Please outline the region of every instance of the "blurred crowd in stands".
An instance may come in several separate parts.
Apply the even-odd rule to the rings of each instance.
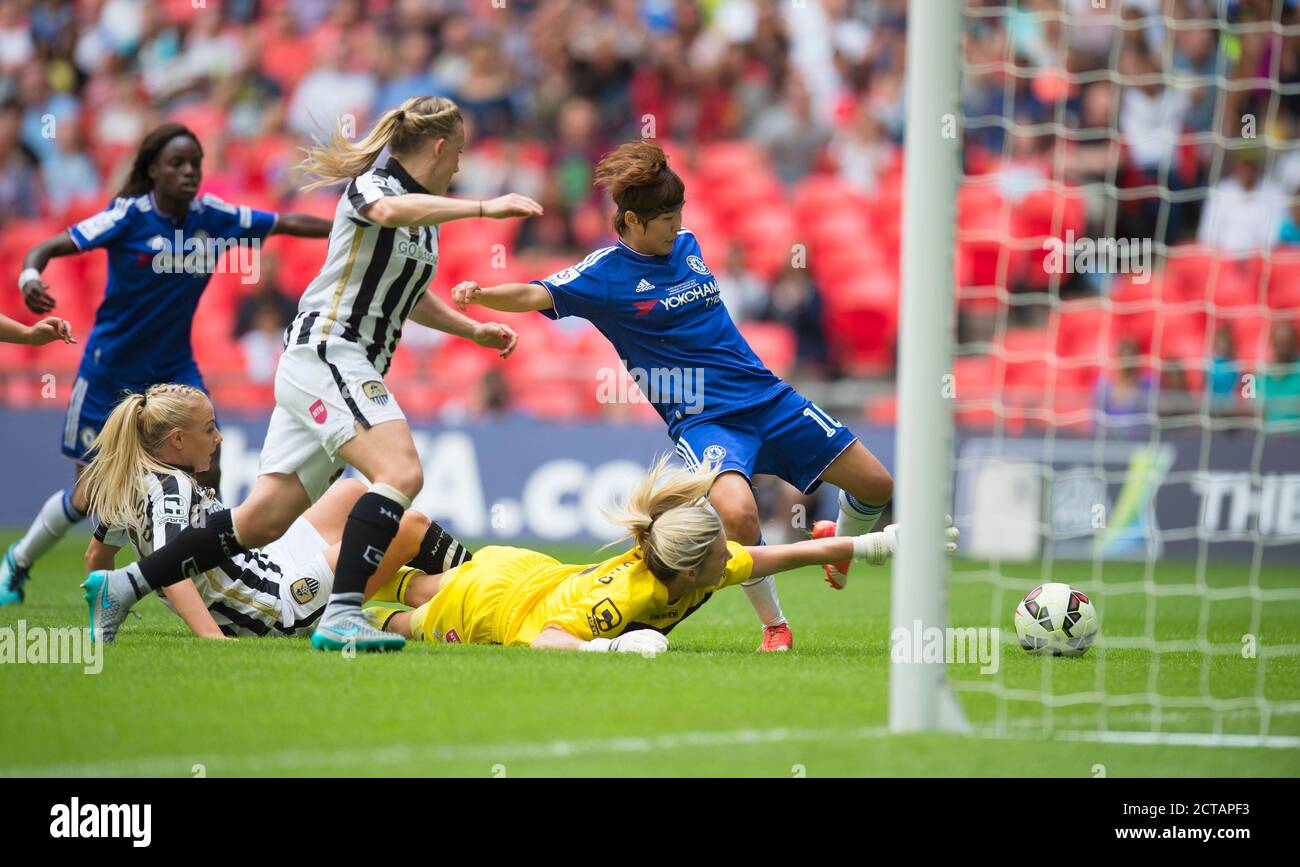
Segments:
[[[435,291],[462,279],[529,279],[563,267],[610,240],[609,207],[591,183],[593,165],[610,146],[641,135],[662,140],[687,183],[686,225],[697,232],[730,311],[774,370],[802,381],[892,377],[897,334],[907,0],[152,0],[0,0],[0,286],[0,310],[22,311],[13,282],[25,246],[108,204],[143,133],[163,120],[179,120],[198,132],[206,152],[204,189],[234,203],[331,215],[334,194],[299,195],[298,148],[346,118],[360,134],[379,113],[418,93],[452,96],[467,118],[469,146],[451,193],[482,198],[513,190],[541,200],[547,216],[510,226],[448,225]],[[1028,405],[1046,382],[1012,351],[1019,345],[1062,356],[1066,314],[1110,324],[1097,358],[1052,371],[1057,415],[1121,400],[1130,367],[1149,388],[1160,389],[1173,362],[1183,367],[1188,393],[1227,382],[1218,352],[1243,371],[1287,363],[1273,337],[1300,313],[1300,271],[1286,246],[1300,243],[1300,38],[1293,0],[1233,0],[1225,5],[1239,32],[1222,31],[1213,0],[967,0],[961,100],[965,144],[956,261],[961,363],[987,365],[988,386]],[[269,241],[258,288],[214,277],[195,325],[196,347],[209,378],[239,380],[223,398],[255,408],[264,402],[283,324],[324,255],[322,243]],[[602,358],[582,331],[532,317],[527,333],[552,351],[497,372],[469,403],[469,411],[606,412],[577,393],[561,396],[552,364],[559,357],[573,371]],[[1106,271],[1052,275],[1043,266],[1043,241],[1076,237],[1156,238],[1157,278],[1144,285]],[[424,380],[488,372],[436,335],[422,334],[393,375]],[[102,286],[102,264],[69,265],[52,291],[85,334]],[[436,383],[425,409],[436,412],[463,405],[464,381]],[[503,275],[488,271],[494,243],[511,252]],[[870,399],[868,417],[892,419],[892,399]],[[1174,328],[1164,328],[1166,302],[1183,305]],[[570,389],[591,388],[588,375],[569,375]],[[1110,304],[1128,297],[1143,316]],[[1188,272],[1214,260],[1199,284]],[[22,403],[22,388],[9,388],[3,399]],[[975,407],[965,420],[982,423],[986,407]]]

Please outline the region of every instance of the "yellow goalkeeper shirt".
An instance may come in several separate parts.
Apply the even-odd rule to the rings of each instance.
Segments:
[[[650,573],[637,547],[596,564],[570,565],[527,549],[491,545],[475,552],[472,559],[447,574],[436,596],[413,624],[424,639],[460,643],[529,644],[547,626],[556,626],[583,640],[615,637],[630,629],[651,628],[665,634],[706,602],[717,589],[749,580],[754,562],[742,545],[728,541],[731,556],[717,584],[696,590],[669,604],[667,587]]]

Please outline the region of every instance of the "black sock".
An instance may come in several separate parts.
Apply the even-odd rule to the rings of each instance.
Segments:
[[[396,535],[404,509],[400,504],[374,491],[369,491],[356,502],[347,519],[341,540],[332,596],[364,593],[366,583],[381,562],[384,553]]]
[[[470,560],[472,556],[470,552],[436,522],[432,522],[422,540],[419,552],[413,559],[409,561],[408,565],[430,574],[439,574]]]
[[[163,546],[138,562],[140,572],[146,583],[155,590],[198,575],[219,565],[223,560],[247,551],[235,537],[231,510],[224,510],[208,515],[205,526],[193,526],[186,528]]]

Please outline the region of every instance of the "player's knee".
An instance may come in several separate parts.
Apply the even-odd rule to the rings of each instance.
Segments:
[[[761,536],[761,527],[756,507],[744,505],[740,506],[724,506],[717,509],[727,535],[728,539],[743,544],[756,544]]]
[[[253,509],[251,499],[235,509],[232,516],[235,533],[240,545],[247,549],[258,548],[267,545],[284,535],[295,518],[276,508]]]
[[[377,475],[372,481],[390,486],[400,492],[408,498],[413,500],[421,491],[424,481],[423,471],[418,460],[397,463],[386,469],[382,475]]]
[[[883,505],[892,499],[894,483],[892,475],[882,467],[868,479],[868,486],[870,490],[868,503]]]

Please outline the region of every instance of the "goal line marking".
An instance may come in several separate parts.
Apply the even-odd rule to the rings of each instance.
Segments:
[[[333,768],[405,768],[436,773],[439,764],[475,760],[494,763],[528,759],[563,758],[603,754],[643,754],[685,748],[740,746],[804,742],[868,740],[889,737],[891,732],[883,726],[848,729],[749,729],[715,732],[688,732],[650,736],[627,736],[585,740],[563,740],[490,744],[441,745],[397,744],[387,746],[313,750],[293,750],[247,755],[206,755],[198,750],[186,756],[151,756],[103,762],[0,767],[0,777],[189,776],[197,763],[219,776],[223,769],[257,767],[258,773],[270,775],[326,766]],[[1300,748],[1300,736],[1099,731],[1060,731],[1040,736],[1047,740],[1086,741],[1124,745],[1151,745],[1287,749]],[[969,736],[987,740],[1036,737],[1032,731],[976,732]]]

